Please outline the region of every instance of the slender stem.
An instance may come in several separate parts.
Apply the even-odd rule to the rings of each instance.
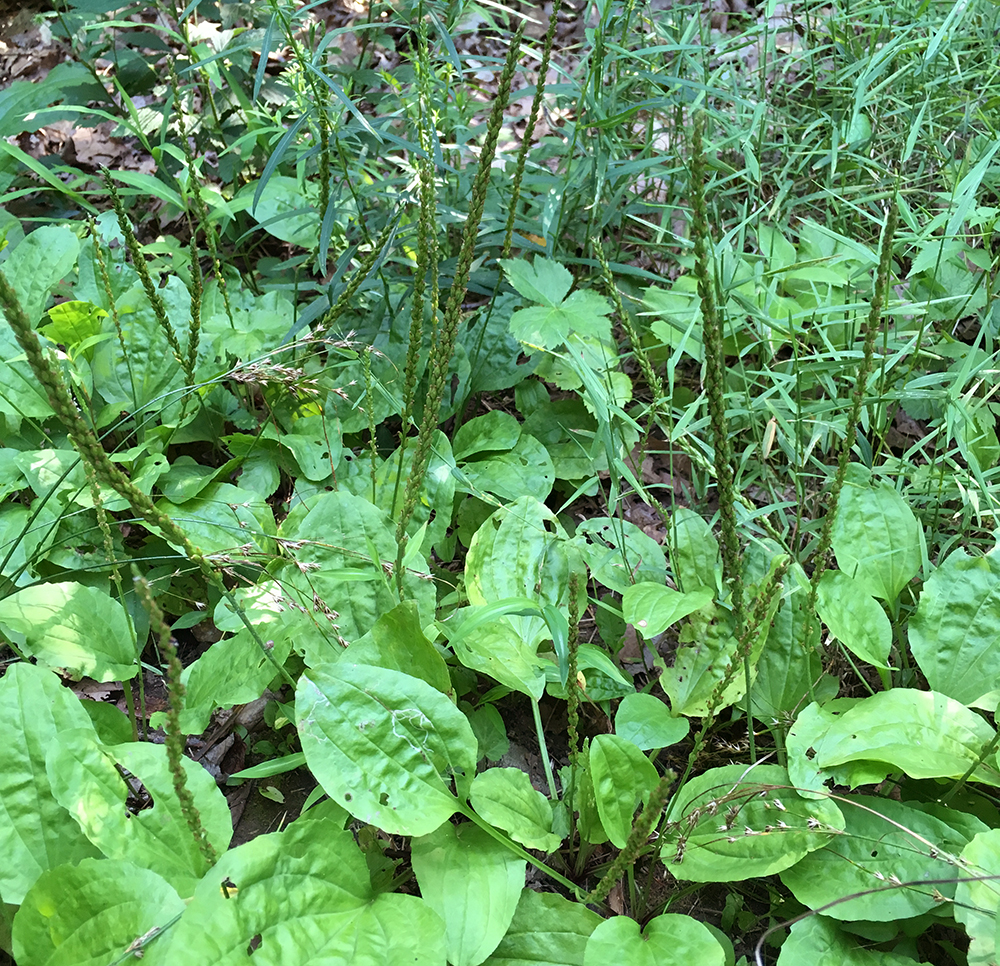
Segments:
[[[538,701],[532,697],[531,703],[534,720],[541,756],[552,802],[557,800],[557,794],[541,717]]]
[[[566,888],[579,900],[582,894],[578,886],[570,880],[558,873],[540,860],[536,858],[497,829],[477,815],[471,808],[463,807],[460,812],[467,818],[486,832],[493,838],[513,853],[522,858]]]

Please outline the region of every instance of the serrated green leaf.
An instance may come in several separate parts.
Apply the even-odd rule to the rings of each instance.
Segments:
[[[456,966],[479,966],[495,949],[512,921],[524,883],[526,863],[476,825],[468,822],[457,827],[447,823],[428,835],[414,839],[412,846],[412,865],[424,900],[444,921],[448,962]]]
[[[485,820],[509,833],[514,840],[529,848],[549,853],[556,850],[561,842],[560,836],[552,832],[552,808],[547,798],[533,787],[527,774],[517,768],[492,768],[476,776],[472,783],[470,799],[474,809]]]
[[[477,759],[476,739],[466,718],[445,696],[425,682],[398,671],[342,661],[308,670],[300,679],[296,694],[296,714],[300,738],[310,769],[329,796],[359,819],[394,834],[423,835],[435,830],[459,808],[460,803],[449,787],[453,774],[461,781],[474,773]]]
[[[102,320],[108,313],[98,306],[86,301],[70,300],[51,307],[48,311],[50,322],[40,328],[42,333],[53,342],[70,347],[76,346],[91,338],[100,334],[102,330]]]
[[[532,263],[525,260],[506,259],[500,261],[509,282],[524,298],[543,305],[554,306],[563,301],[572,286],[572,275],[563,265],[551,259],[536,257]]]

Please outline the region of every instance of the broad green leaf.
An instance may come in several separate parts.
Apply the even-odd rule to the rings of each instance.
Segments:
[[[0,328],[0,412],[6,416],[7,426],[12,429],[19,427],[21,418],[38,419],[46,418],[52,414],[45,389],[39,384],[24,356],[23,351],[16,341],[13,332],[5,322]]]
[[[397,549],[395,538],[386,514],[367,500],[342,489],[321,495],[308,507],[295,508],[279,529],[282,539],[302,544],[294,550],[295,563],[274,568],[276,577],[283,583],[284,593],[349,642],[357,639],[370,630],[380,616],[391,610],[398,603],[392,583],[382,567],[395,561]],[[407,571],[403,579],[404,597],[416,601],[423,623],[429,623],[433,616],[434,600],[433,583]],[[306,641],[306,659],[310,664],[329,659],[328,643],[319,639],[316,652]],[[337,574],[350,568],[368,570],[376,579],[364,582],[346,582]],[[372,559],[372,549],[377,553],[378,561]]]
[[[521,435],[521,427],[515,417],[500,410],[493,410],[466,422],[456,431],[452,444],[455,459],[459,462],[467,461],[470,457],[487,453],[496,453],[508,451],[516,445]]]
[[[421,527],[428,524],[423,539],[425,550],[445,538],[450,522],[458,481],[457,469],[448,437],[437,430],[433,437],[431,453],[408,530],[411,541],[417,536]],[[401,513],[406,486],[413,465],[415,441],[409,438],[401,461],[398,449],[376,468],[376,502],[388,515],[390,519],[396,519]],[[367,497],[371,493],[370,480],[361,477],[359,495]],[[419,572],[427,573],[428,567],[423,562]]]
[[[93,844],[110,859],[131,860],[163,877],[183,897],[188,897],[209,867],[197,846],[181,810],[169,768],[165,745],[131,742],[110,748],[101,747],[92,730],[65,731],[50,747],[45,764],[55,798],[70,813]],[[211,775],[204,767],[184,756],[182,766],[209,842],[220,852],[227,847],[233,832],[228,804]],[[120,765],[145,785],[153,800],[153,807],[130,815],[124,806],[129,791],[116,766]]]
[[[909,621],[908,633],[911,652],[932,689],[943,693],[968,706],[979,706],[992,710],[996,708],[1000,689],[1000,649],[996,646],[1000,622],[1000,557],[995,553],[974,557],[960,549],[950,554],[930,576],[924,585],[916,612]]]
[[[603,844],[609,841],[607,832],[603,828],[597,808],[594,787],[591,776],[590,761],[590,740],[583,740],[578,766],[573,775],[573,803],[578,813],[578,827],[582,839],[593,845]]]
[[[463,345],[470,364],[469,393],[498,391],[508,389],[522,382],[535,369],[532,361],[522,362],[524,348],[509,332],[509,320],[513,307],[521,302],[514,293],[503,293],[461,325],[458,342]]]
[[[685,784],[676,800],[668,805],[670,819],[680,824],[664,838],[660,856],[675,879],[703,882],[737,881],[772,874],[793,866],[807,854],[823,847],[844,828],[844,818],[832,800],[805,800],[790,787],[787,772],[777,765],[731,765],[711,769]]]
[[[511,923],[524,885],[526,863],[476,825],[468,822],[457,827],[447,822],[433,832],[412,842],[412,864],[424,901],[444,920],[447,957],[452,966],[479,966],[495,949]]]
[[[597,517],[586,520],[577,529],[577,536],[583,538],[583,555],[594,579],[606,587],[618,593],[625,593],[634,583],[651,582],[662,585],[666,575],[666,562],[662,548],[633,523]]]
[[[343,653],[343,659],[356,663],[369,664],[397,670],[421,679],[443,693],[451,693],[452,685],[448,668],[442,655],[424,635],[415,602],[407,599],[379,618],[368,635],[350,645]]]
[[[102,682],[131,679],[138,670],[132,638],[125,613],[120,604],[98,589],[71,582],[32,585],[0,601],[0,624],[23,639],[25,650],[49,666],[64,668],[77,677],[86,675]]]
[[[660,700],[649,694],[636,693],[626,696],[619,705],[615,715],[615,733],[644,751],[668,747],[680,741],[688,734],[689,724],[686,718],[672,716],[666,705]]]
[[[598,915],[580,903],[569,900],[556,893],[524,889],[509,929],[494,952],[486,962],[488,966],[583,966],[587,941],[594,930],[602,921]]]
[[[153,411],[161,410],[168,401],[176,405],[177,397],[167,400],[164,395],[183,386],[184,380],[179,361],[175,357],[158,320],[141,285],[136,283],[116,301],[116,306],[121,320],[122,334],[128,347],[128,355],[124,357],[117,337],[96,345],[91,365],[96,393],[107,406],[133,411],[150,405]],[[165,305],[169,321],[182,344],[190,315],[190,294],[180,277],[171,275],[159,294]],[[116,334],[111,319],[105,319],[105,330]]]
[[[647,802],[659,779],[656,769],[634,744],[618,735],[600,734],[593,739],[590,750],[590,770],[599,816],[611,842],[619,848],[624,848],[630,832],[635,811],[639,801]]]
[[[460,803],[449,788],[453,773],[460,783],[474,775],[477,758],[476,740],[466,718],[445,696],[425,682],[398,671],[341,661],[307,671],[300,679],[296,695],[296,714],[300,739],[309,767],[328,795],[359,819],[394,834],[423,835],[435,830],[457,810]]]
[[[196,497],[178,505],[168,500],[159,500],[156,505],[182,528],[190,540],[204,552],[214,554],[273,553],[275,526],[273,512],[263,497],[231,484],[217,482],[209,485]]]
[[[841,494],[839,505],[832,532],[832,543],[840,570],[853,577],[873,596],[888,602],[894,600],[906,584],[919,572],[921,564],[920,533],[919,526],[912,511],[897,491],[885,480],[869,485],[869,471],[853,463]]]
[[[296,178],[273,174],[261,189],[256,183],[248,184],[239,195],[256,194],[251,214],[262,228],[271,235],[290,244],[305,248],[314,248],[317,244],[320,221],[319,215]]]
[[[526,260],[504,259],[500,263],[511,285],[526,299],[543,305],[556,306],[564,300],[572,285],[573,278],[568,269],[555,260],[537,257],[531,263]]]
[[[25,450],[14,456],[14,462],[30,487],[38,496],[55,496],[59,502],[66,504],[73,502],[81,506],[92,506],[93,502],[83,464],[77,451],[73,449],[55,449],[48,448],[39,450]]]
[[[85,859],[76,866],[65,865],[43,873],[29,891],[15,917],[13,927],[13,950],[19,966],[54,966],[57,962],[79,966],[104,966],[124,955],[130,944],[156,927],[162,928],[185,909],[185,905],[171,886],[156,873],[127,861]]]
[[[549,853],[557,850],[562,838],[552,831],[552,806],[542,793],[534,789],[527,774],[517,768],[491,768],[475,777],[472,783],[470,800],[476,812],[488,822],[508,832],[514,840],[529,848]]]
[[[9,667],[0,682],[0,732],[4,737],[0,745],[0,853],[5,859],[0,865],[0,892],[5,903],[20,904],[28,890],[42,872],[98,854],[72,817],[58,802],[50,787],[45,766],[46,752],[62,732],[80,728],[93,730],[89,718],[76,697],[61,685],[55,674],[27,663],[18,663]]]
[[[91,100],[102,102],[107,100],[107,93],[103,85],[98,83],[82,62],[71,61],[58,63],[39,81],[22,80],[9,83],[0,94],[0,137],[7,138],[22,132],[36,131],[42,126],[72,115],[70,111],[57,113],[43,110],[55,102],[64,101],[71,104],[82,104]],[[104,13],[126,4],[112,0],[76,0],[71,6],[78,9],[90,7],[89,12]]]
[[[201,734],[207,727],[214,710],[251,702],[260,697],[277,674],[274,666],[264,654],[247,629],[241,625],[233,636],[213,644],[195,661],[184,669],[181,678],[186,690],[184,706],[180,716],[181,729],[186,734]],[[270,628],[275,637],[268,636],[269,627],[265,625],[256,628],[279,666],[284,663],[290,652],[291,640],[280,626]]]
[[[484,492],[492,494],[504,501],[513,501],[525,496],[545,499],[550,493],[555,480],[555,471],[550,457],[544,446],[533,437],[522,433],[514,446],[507,452],[493,454],[486,458],[463,463],[460,470],[468,483],[460,487],[474,495]]]
[[[626,588],[622,596],[622,610],[626,621],[631,624],[645,637],[650,638],[660,634],[674,623],[712,603],[713,591],[704,585],[684,594],[666,587],[659,583],[641,582]]]
[[[211,485],[218,473],[217,467],[203,465],[187,455],[180,455],[171,462],[168,469],[159,479],[159,490],[172,504],[183,504],[195,498]]]
[[[830,632],[857,657],[879,668],[888,669],[887,661],[892,642],[892,630],[888,619],[881,605],[867,592],[862,582],[836,570],[827,570],[820,580],[817,599],[817,613]]]
[[[445,966],[444,925],[423,901],[412,896],[372,893],[366,861],[350,831],[344,830],[338,814],[320,803],[280,833],[266,834],[224,854],[201,883],[178,925],[147,949],[144,963],[153,966],[234,966],[248,962],[247,949],[256,936],[260,939],[252,957],[256,966],[285,966],[288,962],[321,964],[331,966]]]
[[[292,453],[302,474],[308,480],[317,482],[329,478],[340,461],[343,449],[341,428],[335,417],[318,414],[300,417],[294,420],[293,432],[280,435],[280,444]]]
[[[891,766],[871,761],[852,762],[838,767],[820,768],[816,760],[822,749],[822,744],[829,730],[838,722],[841,716],[862,699],[844,698],[828,701],[823,705],[813,702],[802,710],[789,730],[786,740],[787,765],[792,785],[806,798],[827,798],[829,793],[827,784],[844,785],[853,788],[865,784],[876,784],[883,781],[891,770]]]
[[[836,923],[822,915],[811,915],[793,924],[788,937],[782,945],[777,962],[777,966],[855,966],[911,966],[913,960],[909,957],[887,952],[865,949],[860,946],[857,937],[844,933]]]
[[[622,966],[689,966],[696,963],[700,966],[725,966],[726,959],[724,950],[707,926],[686,915],[666,913],[654,918],[640,931],[639,922],[624,916],[615,916],[599,924],[589,938],[584,954],[584,966],[605,966],[612,963]]]
[[[807,646],[803,646],[806,591],[797,585],[797,580],[788,580],[794,591],[783,599],[774,617],[764,648],[756,664],[756,676],[751,691],[755,714],[770,719],[789,720],[790,715],[807,704],[811,686],[819,701],[834,697],[838,683],[836,679],[823,673],[823,663],[816,644],[820,628],[818,622],[813,621],[813,639]],[[802,573],[803,583],[807,585],[808,581]],[[792,566],[801,570],[797,563]]]
[[[819,768],[828,768],[854,761],[868,761],[885,763],[915,778],[961,778],[995,737],[994,729],[979,715],[943,694],[912,689],[895,688],[860,700],[831,723],[812,759]],[[984,762],[977,767],[970,778],[1000,787],[1000,773]]]
[[[87,301],[74,300],[63,302],[48,309],[49,323],[41,327],[40,331],[52,342],[69,347],[74,347],[100,334],[103,328],[102,320],[108,313],[103,309]]]
[[[716,571],[720,561],[718,544],[709,526],[701,516],[689,508],[679,506],[671,517],[668,529],[669,556],[675,579],[686,592],[701,587],[716,588]]]
[[[484,704],[474,709],[466,709],[466,713],[477,740],[480,759],[484,757],[495,763],[509,751],[510,743],[502,716],[493,704]]]
[[[3,265],[3,272],[18,298],[30,322],[35,323],[42,315],[50,292],[55,285],[72,271],[80,251],[80,241],[69,227],[42,226],[27,235],[10,253]]]
[[[730,614],[713,603],[692,614],[689,623],[682,627],[679,634],[680,646],[676,652],[673,666],[666,669],[659,678],[660,685],[668,696],[673,714],[704,715],[740,700],[745,692],[745,675],[738,672],[730,675],[730,682],[719,696],[716,692],[735,656],[736,641],[733,635]],[[763,624],[756,640],[751,647],[750,659],[751,667],[755,664],[769,629],[769,619]],[[778,600],[776,596],[773,607],[777,606]]]
[[[944,823],[930,815],[889,798],[854,796],[840,803],[845,822],[843,833],[780,874],[782,879],[798,900],[815,909],[842,898],[847,899],[823,911],[830,918],[847,921],[858,920],[890,921],[918,916],[940,904],[933,890],[950,899],[955,893],[955,883],[935,883],[934,889],[919,885],[912,888],[893,887],[898,882],[946,879],[954,873],[954,858],[969,840]]]
[[[536,656],[537,644],[531,645],[524,641],[509,619],[498,619],[479,626],[474,633],[463,635],[450,642],[456,657],[464,666],[488,676],[503,685],[538,700],[544,692],[546,680],[544,667],[547,663]]]
[[[1000,919],[1000,901],[995,880],[989,877],[1000,875],[1000,830],[992,829],[975,836],[963,850],[960,857],[965,874],[960,876],[954,894],[954,917],[965,925],[969,938],[968,966],[988,966],[996,962],[997,938],[997,923]]]
[[[467,593],[471,604],[486,604],[512,597],[527,598],[558,607],[564,604],[567,598],[570,572],[580,569],[579,555],[567,538],[554,513],[536,498],[526,496],[492,514],[477,531],[468,552],[465,568]],[[546,635],[546,623],[542,617],[513,617],[507,618],[526,643],[536,645]]]

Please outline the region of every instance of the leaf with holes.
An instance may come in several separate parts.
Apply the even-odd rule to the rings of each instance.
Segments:
[[[357,818],[393,834],[424,835],[434,831],[461,806],[449,786],[454,776],[462,787],[476,771],[477,742],[466,717],[443,694],[424,681],[398,671],[341,661],[309,670],[300,678],[296,694],[296,713],[300,739],[308,765],[328,795]]]
[[[350,966],[367,963],[393,966],[445,966],[444,924],[422,899],[409,895],[378,893],[371,886],[366,859],[335,810],[321,802],[281,832],[262,835],[223,855],[201,882],[179,922],[145,951],[147,966],[235,966],[249,961],[248,949],[253,944],[253,962],[271,966],[287,962]]]

